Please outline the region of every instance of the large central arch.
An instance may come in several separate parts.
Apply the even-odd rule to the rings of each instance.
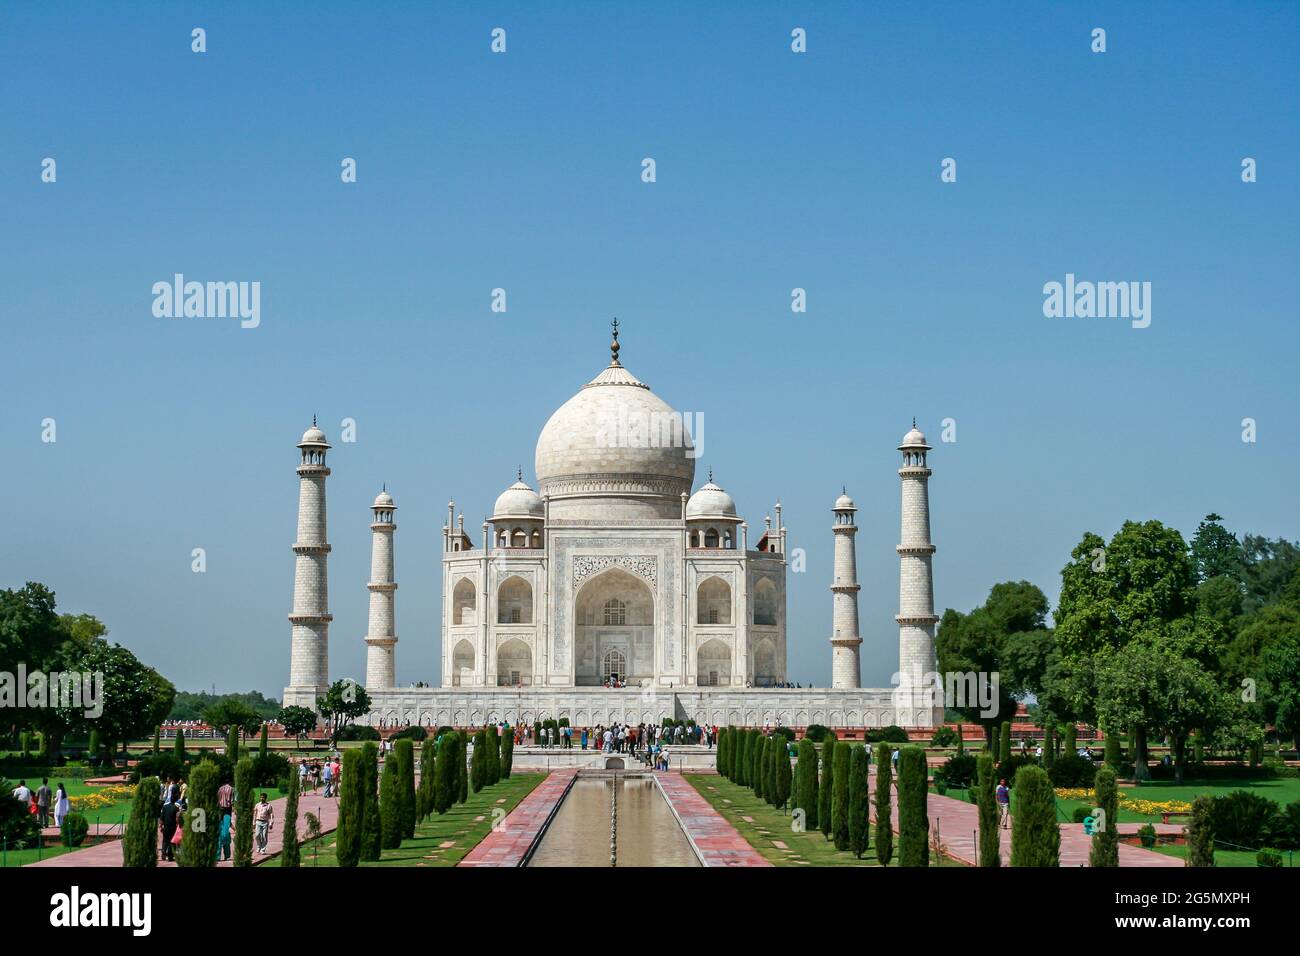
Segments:
[[[575,597],[575,684],[582,686],[594,686],[603,683],[605,666],[611,650],[623,656],[627,672],[621,678],[635,684],[654,676],[654,595],[645,581],[615,566],[589,578]]]

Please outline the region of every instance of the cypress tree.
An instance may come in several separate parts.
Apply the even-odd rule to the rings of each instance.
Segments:
[[[868,774],[868,760],[865,746],[859,744],[850,747],[848,809],[849,848],[859,860],[868,847],[870,827],[869,813]]]
[[[261,727],[259,743],[259,758],[263,759],[267,756],[269,751],[268,728],[267,724],[263,723]]]
[[[850,747],[837,745],[834,752],[834,770],[832,804],[832,839],[837,850],[843,851],[849,848],[848,806],[849,794],[849,767]]]
[[[122,842],[123,854],[123,866],[129,868],[141,868],[156,867],[158,854],[158,823],[161,806],[160,793],[160,780],[156,777],[141,778],[137,786],[131,813]]]
[[[891,745],[882,741],[877,747],[876,754],[877,772],[875,798],[877,859],[881,866],[887,866],[892,858],[893,850],[892,801],[892,778]]]
[[[734,772],[734,782],[741,786],[748,786],[748,776],[750,737],[748,730],[739,730],[737,737],[736,758]]]
[[[473,793],[477,793],[485,786],[486,776],[486,767],[487,751],[486,732],[481,729],[475,734],[471,760],[470,783]]]
[[[398,761],[392,752],[383,762],[380,790],[380,825],[382,849],[397,849],[402,843],[401,817],[401,805]]]
[[[97,729],[92,729],[89,734],[88,745],[88,756],[93,759],[100,756],[101,746],[99,733]],[[24,756],[27,755],[30,749],[30,734],[24,730],[21,739],[21,748]]]
[[[1074,721],[1070,721],[1066,726],[1064,733],[1063,752],[1064,756],[1074,756],[1077,752],[1077,726]]]
[[[724,727],[719,730],[715,760],[716,769],[719,775],[729,779],[729,776],[726,764],[726,756],[727,728]]]
[[[1001,866],[1000,851],[999,813],[996,801],[996,769],[990,756],[985,755],[977,758],[977,793],[979,852],[979,866],[984,867],[997,867]]]
[[[184,729],[177,727],[176,736],[174,740],[173,753],[176,758],[183,763],[186,759],[185,742]]]
[[[456,732],[448,732],[439,744],[435,761],[432,809],[440,815],[445,814],[455,800],[456,775],[455,760],[460,750]]]
[[[805,832],[813,832],[819,829],[818,820],[818,790],[817,786],[818,760],[816,748],[812,741],[806,737],[800,741],[798,752],[798,761],[796,766],[795,807],[804,813]]]
[[[500,779],[500,740],[498,728],[495,724],[487,728],[487,734],[488,748],[486,770],[486,784],[490,786],[496,784]]]
[[[908,746],[900,750],[898,787],[899,801],[899,865],[905,867],[927,867],[929,863],[929,833],[927,803],[927,766],[924,752],[920,747]]]
[[[1016,811],[1012,819],[1011,862],[1012,867],[1045,867],[1056,868],[1059,864],[1060,835],[1056,820],[1055,797],[1049,777],[1042,768],[1026,764],[1017,771],[1014,784]]]
[[[363,752],[358,749],[351,749],[344,752],[340,795],[339,818],[336,839],[336,848],[338,867],[353,868],[359,865],[361,858],[365,808],[365,789],[366,773],[363,766]]]
[[[160,752],[161,730],[161,726],[156,726],[153,740],[152,753],[157,756]]]
[[[233,862],[234,867],[251,867],[253,855],[253,827],[254,785],[252,760],[246,757],[241,759],[235,767],[234,776],[235,801],[234,805]],[[216,817],[213,822],[219,823],[220,818]]]
[[[999,758],[1000,762],[1008,760],[1011,756],[1011,725],[1010,721],[1004,721],[1001,726],[999,750]],[[901,778],[901,769],[900,771],[900,780]]]
[[[232,767],[237,766],[239,757],[240,729],[236,726],[231,726],[228,731],[226,745],[226,754]]]
[[[828,733],[823,739],[820,758],[821,770],[819,789],[818,822],[822,834],[829,840],[832,834],[832,807],[834,772],[834,753],[837,748],[837,741],[833,734]]]
[[[1105,739],[1104,756],[1105,764],[1116,771],[1122,761],[1120,746],[1120,738],[1118,734],[1111,733],[1107,733]]]
[[[957,738],[956,743],[956,755],[960,756],[964,755],[964,732],[962,724],[958,723],[956,727]]]
[[[1096,806],[1102,810],[1104,817],[1104,826],[1099,830],[1095,830],[1091,838],[1089,865],[1093,867],[1118,867],[1118,796],[1116,775],[1114,769],[1108,765],[1103,765],[1096,773],[1094,780],[1094,789],[1096,800]],[[1107,737],[1108,746],[1111,738]]]
[[[1193,800],[1190,824],[1186,829],[1188,848],[1187,867],[1215,867],[1214,849],[1213,798],[1207,795],[1202,795]]]
[[[767,738],[766,773],[764,784],[764,796],[770,806],[777,807],[779,800],[779,787],[778,780],[779,772],[780,752],[784,750],[784,738],[773,735]]]
[[[433,803],[435,756],[435,744],[433,739],[426,737],[421,746],[420,767],[419,780],[416,791],[416,814],[418,822],[426,820],[433,811]]]
[[[468,761],[467,757],[468,745],[467,735],[463,732],[457,732],[457,748],[455,757],[456,781],[456,802],[463,805],[467,802],[469,790],[468,785]]]
[[[190,771],[188,779],[187,798],[188,807],[184,814],[184,829],[178,862],[184,867],[209,868],[216,866],[217,843],[220,815],[217,800],[220,773],[216,765],[210,761],[200,761]],[[202,829],[195,830],[197,820],[203,820]]]
[[[512,771],[514,741],[513,739],[514,735],[512,731],[508,731],[503,737],[501,742],[500,763],[500,779],[509,779]]]
[[[776,757],[775,789],[778,809],[784,810],[791,800],[793,785],[793,776],[788,746],[785,737],[776,737],[775,741],[777,749]]]
[[[289,787],[284,814],[282,848],[279,864],[283,867],[298,867],[300,863],[300,850],[297,832],[299,792],[299,775],[292,771],[289,776]]]
[[[377,793],[378,783],[378,748],[374,741],[367,741],[362,748],[362,766],[364,777],[362,790],[365,803],[363,814],[360,858],[364,861],[374,862],[380,859],[382,848],[382,825]]]
[[[749,785],[756,795],[761,797],[762,778],[761,773],[761,764],[763,736],[761,732],[757,730],[752,730],[753,744],[749,769]]]
[[[400,795],[399,799],[401,835],[404,840],[413,838],[415,833],[416,811],[414,742],[409,739],[397,740],[394,753],[398,760]]]

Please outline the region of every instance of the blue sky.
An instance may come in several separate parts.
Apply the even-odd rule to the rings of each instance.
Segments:
[[[608,318],[621,318],[625,364],[674,407],[706,417],[704,458],[755,528],[778,496],[808,571],[790,577],[790,677],[823,685],[829,679],[831,505],[843,483],[858,502],[864,683],[882,687],[897,664],[898,442],[914,414],[936,445],[931,486],[937,607],[971,608],[997,580],[1030,579],[1056,600],[1061,566],[1085,529],[1109,535],[1126,519],[1158,518],[1188,533],[1213,509],[1235,530],[1300,538],[1296,431],[1299,19],[1297,4],[727,4],[700,11],[697,4],[22,4],[0,3],[0,161],[0,587],[39,579],[57,590],[62,609],[100,615],[112,635],[185,688],[280,690],[286,682],[296,500],[295,442],[315,412],[335,443],[330,484],[332,676],[364,675],[370,501],[385,480],[398,502],[398,681],[438,680],[440,528],[451,496],[475,527],[520,463],[530,481],[535,439],[549,415],[607,361]],[[153,317],[151,286],[179,272],[192,279],[261,281],[262,323]],[[1044,318],[1042,286],[1065,278],[1152,282],[1152,322]],[[356,444],[337,444],[342,418],[358,421]],[[489,31],[506,28],[508,53],[491,54]],[[1241,183],[1241,158],[1258,160],[1258,183]],[[937,443],[942,418],[956,419],[956,443]],[[357,159],[358,183],[340,183],[342,158]],[[790,52],[792,28],[808,30],[808,53]],[[508,313],[489,311],[492,288],[507,289]],[[208,573],[190,573],[192,548],[206,548]],[[807,289],[808,312],[791,313],[791,288]],[[940,183],[942,158],[957,159],[957,183]],[[208,53],[190,52],[193,27],[206,28]],[[1090,52],[1092,28],[1107,29],[1107,53]],[[1242,418],[1258,421],[1258,442],[1241,442]],[[57,183],[39,181],[44,157],[57,160]],[[656,159],[657,183],[640,181],[642,158]],[[41,442],[42,419],[57,420],[57,443]]]

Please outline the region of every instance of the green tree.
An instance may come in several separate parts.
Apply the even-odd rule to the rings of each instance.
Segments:
[[[196,868],[215,867],[220,813],[217,801],[220,773],[217,765],[204,759],[190,770],[188,779],[187,800],[188,806],[183,816],[184,829],[178,862],[183,866]]]
[[[819,829],[818,818],[818,761],[816,745],[805,736],[799,743],[795,780],[795,807],[803,812],[805,832],[813,832]]]
[[[225,696],[210,705],[202,712],[202,720],[220,733],[227,734],[232,730],[242,733],[253,733],[262,723],[262,716],[250,706],[235,698]]]
[[[226,756],[232,766],[237,765],[239,758],[240,731],[238,727],[233,726],[228,729],[226,745]]]
[[[485,730],[481,729],[475,734],[471,759],[470,784],[473,792],[477,793],[486,785],[487,773],[486,765],[487,757],[487,743]]]
[[[416,817],[415,770],[414,745],[410,739],[401,739],[396,741],[393,753],[398,763],[400,793],[399,798],[399,817],[402,836],[403,840],[413,838],[415,833]]]
[[[123,866],[127,868],[143,868],[156,867],[158,854],[158,821],[161,808],[160,793],[161,784],[157,777],[141,778],[137,786],[131,812],[122,842]]]
[[[889,866],[893,853],[892,801],[892,778],[891,745],[883,742],[877,745],[876,752],[877,775],[875,797],[876,825],[876,851],[877,859],[881,866]]]
[[[457,752],[455,757],[456,765],[456,802],[463,805],[467,802],[469,790],[468,783],[468,741],[465,732],[458,732],[456,739]]]
[[[488,726],[486,735],[488,744],[487,757],[485,769],[485,784],[489,786],[497,784],[500,778],[500,739],[497,725],[493,724]]]
[[[253,763],[251,758],[246,757],[239,760],[235,766],[234,777],[235,801],[234,805],[233,864],[237,867],[251,867],[253,854],[253,827],[254,785]],[[214,818],[214,823],[219,822],[219,818]]]
[[[507,731],[502,738],[501,744],[500,761],[500,779],[509,779],[512,773],[514,740],[514,735],[512,731]]]
[[[774,741],[775,751],[775,773],[774,778],[776,806],[783,811],[792,798],[793,778],[788,746],[784,737],[775,737]]]
[[[276,719],[282,726],[285,733],[294,735],[296,743],[300,744],[302,736],[309,733],[316,727],[317,719],[315,712],[308,708],[296,705],[283,708],[278,714]]]
[[[960,756],[964,755],[964,729],[962,724],[958,723],[956,729],[956,755]]]
[[[331,742],[336,742],[339,731],[353,720],[370,712],[371,708],[371,699],[365,688],[350,679],[341,679],[330,686],[325,694],[317,699],[316,712],[331,725]]]
[[[1221,516],[1211,513],[1200,522],[1191,542],[1191,558],[1198,580],[1203,581],[1222,576],[1235,581],[1240,581],[1244,574],[1245,554],[1242,543],[1223,526]]]
[[[1215,867],[1214,850],[1215,842],[1213,816],[1213,798],[1207,795],[1201,795],[1193,801],[1191,819],[1187,829],[1187,841],[1188,845],[1187,866],[1192,867]]]
[[[849,849],[849,768],[850,746],[836,746],[833,756],[834,768],[831,814],[832,820],[832,839],[837,850],[842,851]]]
[[[160,752],[161,734],[161,725],[155,727],[152,749],[152,753],[157,756]]]
[[[374,741],[366,741],[362,748],[364,779],[362,789],[365,805],[362,817],[362,829],[360,859],[371,863],[380,859],[383,845],[382,840],[382,824],[377,792],[379,772],[378,765],[378,747]]]
[[[395,849],[401,846],[402,839],[401,816],[400,776],[398,766],[399,762],[391,752],[383,763],[380,790],[380,819],[382,849]]]
[[[1017,771],[1014,783],[1016,810],[1012,820],[1011,863],[1012,867],[1059,867],[1060,835],[1056,818],[1055,797],[1050,780],[1044,770],[1027,764]]]
[[[419,821],[425,821],[433,811],[434,773],[436,754],[435,743],[434,739],[426,737],[422,744],[421,751],[419,780],[416,791],[416,816]]]
[[[263,723],[260,730],[259,749],[259,758],[264,759],[268,756],[269,751],[268,730],[268,725]]]
[[[1063,751],[1064,755],[1069,756],[1077,754],[1078,749],[1077,742],[1077,725],[1072,721],[1066,724],[1063,739]]]
[[[182,762],[186,762],[185,739],[183,728],[177,727],[174,741],[173,752],[175,757]]]
[[[1096,773],[1094,780],[1095,806],[1102,811],[1099,828],[1094,830],[1091,840],[1089,863],[1090,867],[1118,867],[1118,789],[1115,771],[1109,765],[1103,765]]]
[[[365,786],[366,774],[363,764],[364,758],[361,750],[351,749],[344,752],[336,846],[338,867],[353,868],[359,865],[361,858],[365,808]]]
[[[1104,747],[1104,758],[1106,765],[1114,770],[1118,769],[1122,760],[1120,734],[1116,733],[1106,732]]]
[[[981,755],[977,760],[977,793],[979,852],[979,866],[984,867],[1001,867],[1000,842],[1000,824],[999,813],[996,801],[996,768],[991,755]]]
[[[448,731],[443,737],[438,746],[435,760],[433,798],[433,810],[440,815],[445,814],[455,801],[457,780],[456,759],[459,753],[458,735],[453,731]]]
[[[763,736],[760,730],[752,730],[752,749],[750,757],[750,764],[748,774],[748,784],[754,792],[756,797],[761,797],[762,778],[760,772],[761,768],[762,746]]]
[[[924,749],[912,746],[905,746],[900,750],[899,759],[898,793],[899,801],[899,865],[905,867],[925,867],[929,865],[929,831],[927,805],[928,791],[928,774]]]
[[[745,729],[740,729],[737,735],[735,781],[739,786],[749,786],[748,770],[750,763],[750,757],[751,737],[749,731]]]
[[[1265,719],[1274,724],[1280,736],[1289,736],[1296,748],[1300,751],[1300,609],[1288,607],[1268,608],[1261,616],[1273,630],[1271,638],[1260,656],[1260,699]]]
[[[767,781],[767,737],[761,733],[757,738],[752,788],[756,797],[765,800],[764,791]]]
[[[850,746],[848,809],[849,849],[860,859],[869,846],[870,832],[868,778],[868,761],[866,749],[862,744]]]
[[[822,833],[828,840],[832,839],[833,823],[834,755],[838,742],[833,734],[829,733],[823,738],[821,752],[821,775],[819,787],[818,821]]]
[[[1011,725],[1010,721],[1005,721],[1001,724],[999,742],[999,763],[1007,760],[1012,756],[1011,743]]]
[[[300,847],[297,830],[299,811],[299,775],[291,772],[289,776],[289,788],[287,796],[283,825],[282,849],[280,857],[280,866],[295,868],[300,866]]]

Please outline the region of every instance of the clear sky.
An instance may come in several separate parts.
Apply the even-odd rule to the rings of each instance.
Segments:
[[[704,458],[755,529],[778,497],[808,571],[790,577],[790,678],[809,684],[830,680],[831,505],[844,484],[858,502],[864,685],[884,687],[897,662],[898,443],[914,415],[931,439],[936,608],[970,609],[1000,580],[1030,579],[1056,600],[1060,569],[1085,529],[1109,536],[1126,519],[1158,518],[1188,533],[1212,509],[1234,530],[1300,538],[1297,435],[1300,23],[1296,3],[1014,4],[496,4],[358,3],[82,4],[0,2],[0,587],[40,580],[185,689],[280,691],[287,680],[297,491],[295,443],[315,412],[334,444],[329,485],[332,677],[363,676],[372,499],[384,481],[397,500],[397,680],[438,681],[441,529],[450,496],[475,528],[520,464],[531,482],[535,438],[551,412],[607,362],[608,319],[620,317],[625,365],[676,408],[705,416]],[[154,317],[151,286],[180,272],[191,279],[261,282],[261,324]],[[1082,280],[1152,282],[1152,322],[1043,316],[1043,286],[1070,273]],[[507,54],[489,52],[492,28],[507,29]],[[344,417],[357,420],[357,443],[337,442]],[[339,181],[343,157],[357,160],[358,183]],[[507,313],[489,311],[492,288],[507,289]],[[192,28],[207,29],[207,53],[191,53]],[[807,313],[790,311],[792,288],[807,289]],[[793,28],[807,29],[807,54],[790,51]],[[1241,182],[1242,158],[1257,160],[1258,182]],[[957,182],[939,181],[944,157],[957,160]],[[1092,28],[1106,29],[1106,53],[1090,52]],[[190,572],[195,547],[207,550],[207,573]],[[644,157],[657,161],[657,183],[640,181]],[[938,442],[945,417],[956,420],[956,442]],[[40,181],[44,158],[57,160],[57,182]],[[41,442],[44,418],[56,419],[57,442]],[[1257,421],[1258,441],[1241,441],[1245,417]]]

